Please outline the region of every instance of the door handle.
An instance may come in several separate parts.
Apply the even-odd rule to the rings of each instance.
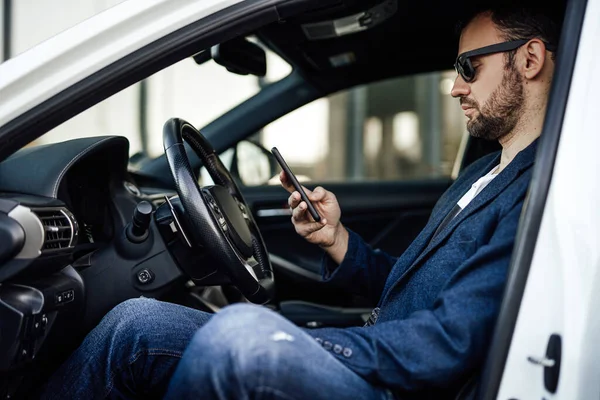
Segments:
[[[536,365],[540,365],[546,367],[553,367],[555,364],[555,360],[544,357],[542,358],[531,356],[530,356],[526,359],[530,362]]]
[[[555,393],[557,388],[560,374],[561,356],[562,347],[560,334],[552,334],[549,339],[545,357],[540,357],[530,356],[526,359],[533,364],[541,366],[544,368],[544,383],[546,390],[552,393]]]

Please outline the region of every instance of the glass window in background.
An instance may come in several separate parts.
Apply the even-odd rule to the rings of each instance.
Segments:
[[[199,65],[191,58],[187,58],[154,74],[144,81],[131,86],[92,107],[50,131],[33,143],[33,145],[57,142],[83,137],[113,135],[126,136],[130,143],[130,154],[143,153],[152,158],[163,154],[162,131],[164,123],[171,117],[184,118],[199,129],[260,91],[258,77],[250,75],[238,75],[230,72],[212,60]],[[291,66],[270,50],[264,47],[267,54],[267,74],[263,83],[270,83],[281,79],[291,72]]]
[[[267,126],[253,138],[268,150],[276,145],[300,180],[321,182],[338,181],[387,180],[414,180],[453,176],[457,154],[466,135],[464,115],[457,100],[451,97],[450,93],[455,75],[453,71],[410,76],[373,83],[337,93],[315,101],[298,109]],[[257,184],[244,180],[242,172],[243,165],[239,165],[242,181],[247,185]],[[278,184],[277,179],[271,179],[270,184]]]

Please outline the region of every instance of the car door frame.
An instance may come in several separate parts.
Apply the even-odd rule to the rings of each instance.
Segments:
[[[177,3],[177,9],[167,0],[158,1],[147,6],[143,0],[131,0],[115,6],[38,45],[19,56],[0,64],[0,161],[63,122],[116,93],[176,62],[211,46],[239,35],[252,32],[265,24],[278,21],[307,0],[211,0],[204,2],[189,0]],[[57,79],[57,72],[70,71],[65,79]],[[81,38],[73,40],[73,33],[81,31]],[[164,20],[169,21],[159,26],[154,24]],[[112,44],[115,49],[107,50]]]
[[[478,390],[477,398],[486,400],[496,399],[501,389],[514,388],[516,382],[504,379],[511,372],[524,373],[522,369],[507,361],[511,347],[521,339],[515,332],[519,315],[526,304],[523,301],[526,290],[533,283],[528,281],[532,268],[544,267],[531,262],[537,252],[543,251],[538,241],[543,219],[552,217],[546,208],[557,155],[561,138],[566,141],[571,133],[562,128],[568,107],[577,108],[578,100],[570,97],[570,91],[575,81],[574,73],[584,18],[593,19],[586,16],[587,0],[570,0],[567,5],[557,54],[555,71],[542,133],[536,157],[529,193],[524,206],[511,261],[509,272],[498,319]],[[538,392],[517,394],[515,398],[540,398]],[[543,366],[534,370],[543,375]],[[548,296],[555,296],[559,293],[543,293]],[[587,79],[578,75],[577,80]],[[548,279],[558,279],[561,277],[548,277]],[[532,318],[531,313],[524,318]],[[598,9],[598,0],[594,4]]]

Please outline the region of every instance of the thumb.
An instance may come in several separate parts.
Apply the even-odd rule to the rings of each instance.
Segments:
[[[300,232],[301,236],[305,237],[325,227],[327,222],[326,219],[322,218],[319,222],[312,222],[303,224],[303,225]]]

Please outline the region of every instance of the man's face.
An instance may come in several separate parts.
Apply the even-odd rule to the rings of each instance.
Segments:
[[[476,72],[475,80],[469,83],[465,82],[460,75],[456,78],[452,92],[452,97],[458,97],[467,118],[467,129],[472,136],[490,140],[499,140],[513,130],[523,113],[523,105],[525,100],[522,77],[515,67],[506,65],[506,53],[497,53],[478,57],[472,57],[471,61]],[[459,45],[459,54],[468,51],[504,41],[488,16],[479,16],[470,23],[462,32]]]

